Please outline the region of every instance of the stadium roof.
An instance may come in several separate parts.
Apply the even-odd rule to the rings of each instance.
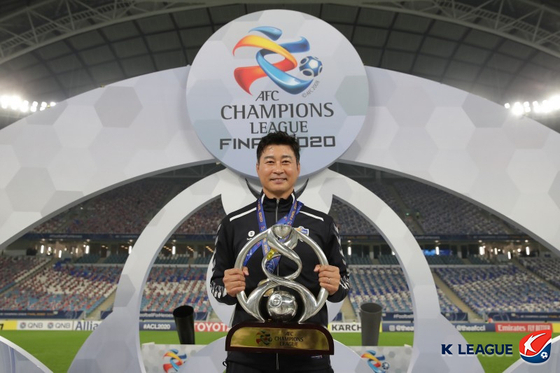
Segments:
[[[175,1],[147,0],[55,0],[29,1],[10,0],[0,2],[0,94],[17,94],[31,101],[59,102],[94,88],[139,75],[190,64],[201,46],[220,26],[242,15],[261,10],[278,8],[291,9],[311,14],[332,24],[353,43],[366,65],[408,73],[460,88],[501,104],[518,101],[542,101],[559,92],[560,82],[560,2],[553,0],[407,0],[333,1],[329,2],[286,0],[275,4],[264,0],[239,2],[220,0]],[[0,128],[15,121],[23,114],[13,111],[0,109]],[[555,117],[534,117],[559,132],[560,130],[557,113]]]

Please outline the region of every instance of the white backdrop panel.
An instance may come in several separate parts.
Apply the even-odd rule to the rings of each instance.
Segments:
[[[530,119],[513,117],[501,106],[465,92],[420,78],[374,68],[366,68],[371,89],[368,116],[359,137],[340,160],[397,173],[434,185],[482,206],[525,230],[549,248],[557,252],[560,245],[560,134]],[[128,182],[171,169],[214,161],[193,132],[186,113],[185,90],[189,68],[185,67],[137,77],[83,94],[42,112],[37,113],[0,130],[0,247],[4,247],[34,226],[65,209],[97,194]],[[409,258],[399,258],[403,264]],[[138,346],[129,346],[131,352]]]

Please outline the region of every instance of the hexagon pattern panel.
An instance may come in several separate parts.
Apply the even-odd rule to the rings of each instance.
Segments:
[[[8,244],[34,226],[76,203],[109,189],[144,176],[198,162],[209,161],[213,159],[200,142],[189,123],[184,100],[185,85],[189,67],[134,78],[82,94],[45,111],[39,112],[5,128],[0,131],[0,191],[0,247]]]
[[[366,165],[407,176],[429,184],[466,199],[500,216],[525,231],[550,249],[560,251],[560,211],[559,207],[560,143],[560,134],[533,120],[515,117],[502,106],[463,91],[427,80],[385,70],[368,68],[370,90],[370,109],[366,124],[355,142],[339,161]]]

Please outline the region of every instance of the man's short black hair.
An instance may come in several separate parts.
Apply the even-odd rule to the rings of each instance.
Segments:
[[[296,138],[283,131],[279,131],[277,132],[269,132],[266,136],[262,137],[258,145],[257,150],[257,163],[259,162],[262,154],[265,148],[270,145],[287,145],[291,147],[296,157],[296,161],[299,165],[300,159],[300,147],[298,142]]]

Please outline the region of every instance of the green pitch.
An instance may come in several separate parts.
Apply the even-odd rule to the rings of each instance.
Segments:
[[[54,372],[59,373],[66,372],[79,349],[91,332],[75,331],[0,331],[0,335],[18,345],[29,352],[42,362]],[[486,373],[498,373],[502,372],[519,358],[518,343],[527,333],[488,333],[466,332],[463,334],[468,343],[477,344],[513,344],[513,357],[499,356],[488,357],[478,356]],[[179,342],[176,332],[143,331],[139,333],[141,343],[154,342],[158,344],[178,344]],[[401,346],[405,344],[412,345],[414,333],[398,332],[392,333],[381,333],[379,340],[379,346]],[[361,337],[359,333],[333,333],[334,338],[345,345],[352,346],[361,345]],[[197,344],[208,344],[226,334],[205,332],[195,334],[195,340]]]

